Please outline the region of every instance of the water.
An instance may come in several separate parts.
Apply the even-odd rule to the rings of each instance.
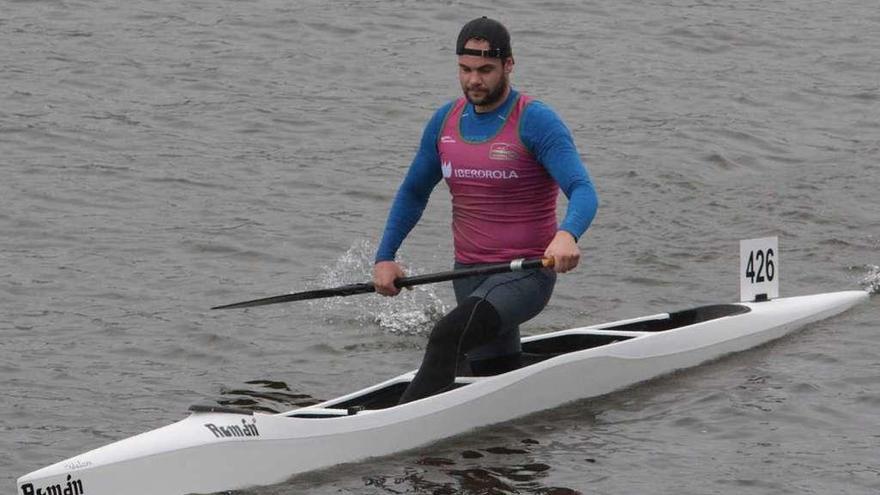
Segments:
[[[453,39],[464,22],[485,12],[501,18],[513,32],[516,86],[555,107],[571,128],[598,188],[602,205],[593,227],[581,242],[585,257],[578,272],[561,277],[550,307],[523,330],[526,334],[736,299],[737,240],[779,234],[782,253],[782,293],[790,295],[856,288],[877,292],[880,243],[880,82],[880,13],[866,0],[756,2],[489,2],[268,2],[115,2],[41,1],[0,3],[0,294],[4,309],[0,318],[0,484],[10,490],[16,477],[62,458],[180,419],[192,403],[218,403],[278,411],[327,399],[411,369],[418,363],[429,324],[453,303],[451,288],[439,284],[392,301],[373,297],[210,313],[215,304],[364,279],[393,194],[432,110],[457,94]],[[880,488],[878,305],[876,296],[866,305],[764,347],[602,398],[577,403],[394,456],[301,476],[248,494],[325,493],[876,493]],[[450,268],[449,196],[441,185],[401,254],[414,273]]]

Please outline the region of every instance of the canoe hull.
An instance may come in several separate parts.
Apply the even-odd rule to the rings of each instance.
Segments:
[[[658,332],[638,332],[618,342],[564,354],[500,375],[478,379],[455,390],[400,406],[362,411],[348,416],[309,418],[291,416],[309,408],[276,415],[198,412],[177,423],[102,447],[24,476],[18,482],[20,495],[47,493],[49,486],[61,493],[152,495],[204,493],[277,483],[299,473],[406,450],[484,426],[502,422],[576,400],[599,396],[669,373],[769,342],[809,323],[833,316],[867,299],[865,291],[851,291],[744,304],[748,312]],[[553,336],[604,331],[613,324],[561,331],[523,339],[524,344]],[[371,388],[376,389],[411,379],[410,373]],[[330,407],[355,394],[312,407]]]

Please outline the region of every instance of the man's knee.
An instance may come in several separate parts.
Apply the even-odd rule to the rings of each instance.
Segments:
[[[469,297],[437,322],[433,329],[429,338],[429,346],[452,347],[458,348],[463,341],[483,341],[500,327],[500,316],[491,303],[481,297]]]

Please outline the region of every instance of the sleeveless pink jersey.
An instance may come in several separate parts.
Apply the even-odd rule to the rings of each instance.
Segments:
[[[523,144],[519,135],[520,118],[530,100],[526,95],[519,95],[500,131],[494,136],[483,142],[469,142],[462,137],[459,125],[461,114],[467,103],[464,97],[456,101],[446,118],[441,129],[438,147],[443,175],[452,195],[453,216],[452,225],[456,261],[466,264],[500,262],[523,257],[530,258],[541,257],[557,231],[556,204],[559,186]]]

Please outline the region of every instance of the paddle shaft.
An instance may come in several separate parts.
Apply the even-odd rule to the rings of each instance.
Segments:
[[[395,280],[394,285],[399,288],[403,288],[476,276],[488,275],[516,271],[529,270],[552,267],[554,261],[550,258],[525,260],[521,259],[505,263],[493,264],[463,269],[399,278]],[[372,282],[346,285],[332,288],[314,290],[257,299],[213,307],[210,309],[228,309],[243,308],[304,300],[360,294],[375,292],[375,288]]]

